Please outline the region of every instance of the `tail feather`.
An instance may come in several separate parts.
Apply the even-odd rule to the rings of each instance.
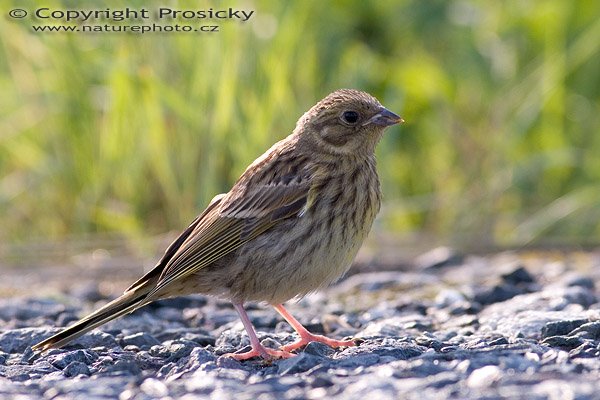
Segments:
[[[41,352],[53,348],[59,348],[99,326],[105,323],[137,309],[148,303],[147,298],[147,293],[135,293],[135,290],[124,294],[103,307],[49,338],[42,341],[32,346],[32,350]]]

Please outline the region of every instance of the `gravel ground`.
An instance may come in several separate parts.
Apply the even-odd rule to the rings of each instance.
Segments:
[[[365,399],[487,398],[568,399],[599,398],[600,389],[600,305],[595,283],[600,273],[600,257],[597,253],[545,254],[502,253],[491,256],[461,256],[438,250],[417,259],[413,268],[401,271],[363,272],[359,269],[338,284],[288,307],[312,332],[361,339],[357,347],[334,350],[317,343],[310,344],[294,358],[269,362],[257,360],[239,362],[220,355],[248,347],[249,341],[231,304],[199,295],[158,302],[85,335],[65,348],[34,356],[30,347],[108,300],[102,290],[102,284],[82,283],[58,298],[29,296],[0,300],[0,398],[99,399],[209,398],[214,399]],[[293,341],[294,335],[271,308],[250,304],[249,312],[264,344],[275,347]]]

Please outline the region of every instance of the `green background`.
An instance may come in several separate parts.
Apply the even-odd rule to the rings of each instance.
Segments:
[[[110,232],[136,238],[185,227],[216,193],[227,191],[246,166],[276,141],[290,133],[299,116],[323,96],[340,87],[351,87],[369,91],[408,122],[388,130],[377,151],[385,203],[375,229],[400,237],[420,231],[444,243],[507,246],[541,243],[590,244],[600,240],[600,4],[597,0],[429,1],[246,1],[144,2],[132,0],[104,2],[17,1],[1,3],[0,43],[0,243],[14,243]],[[219,21],[220,33],[35,33],[30,26],[41,22],[28,17],[17,21],[6,16],[12,7],[30,11],[43,6],[55,9],[156,8],[160,6],[194,10],[233,7],[256,11],[248,23]],[[195,25],[215,23],[210,21],[180,19],[172,23]]]

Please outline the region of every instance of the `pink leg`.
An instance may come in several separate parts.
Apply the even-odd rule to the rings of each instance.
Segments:
[[[274,305],[275,310],[279,312],[282,316],[293,328],[299,335],[300,339],[293,343],[286,345],[281,348],[284,351],[289,352],[304,346],[311,342],[320,342],[332,347],[348,347],[357,345],[353,340],[336,340],[320,335],[312,334],[284,308],[282,304]]]
[[[244,360],[256,357],[262,357],[263,359],[282,358],[288,358],[294,356],[294,354],[284,351],[276,350],[264,347],[260,342],[253,326],[244,308],[242,303],[234,303],[233,305],[238,313],[250,339],[252,349],[250,351],[242,353],[228,353],[224,356],[233,358],[237,360]]]

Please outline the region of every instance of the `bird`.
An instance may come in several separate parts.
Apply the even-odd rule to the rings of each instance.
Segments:
[[[314,340],[335,348],[354,346],[354,340],[338,340],[311,333],[283,307],[283,303],[292,299],[297,299],[335,282],[347,271],[372,226],[381,204],[381,191],[376,167],[375,150],[387,127],[404,122],[401,117],[387,109],[372,95],[355,89],[338,89],[325,97],[301,116],[291,134],[275,144],[246,168],[229,192],[215,196],[204,211],[169,245],[156,266],[127,288],[121,296],[54,335],[32,346],[32,350],[39,353],[52,348],[59,348],[102,324],[129,313],[159,299],[199,293],[229,300],[239,315],[250,341],[250,350],[224,354],[237,360],[245,360],[257,357],[267,360],[293,357],[296,351]],[[248,302],[261,302],[272,306],[298,334],[299,339],[278,349],[262,345],[243,305]]]

